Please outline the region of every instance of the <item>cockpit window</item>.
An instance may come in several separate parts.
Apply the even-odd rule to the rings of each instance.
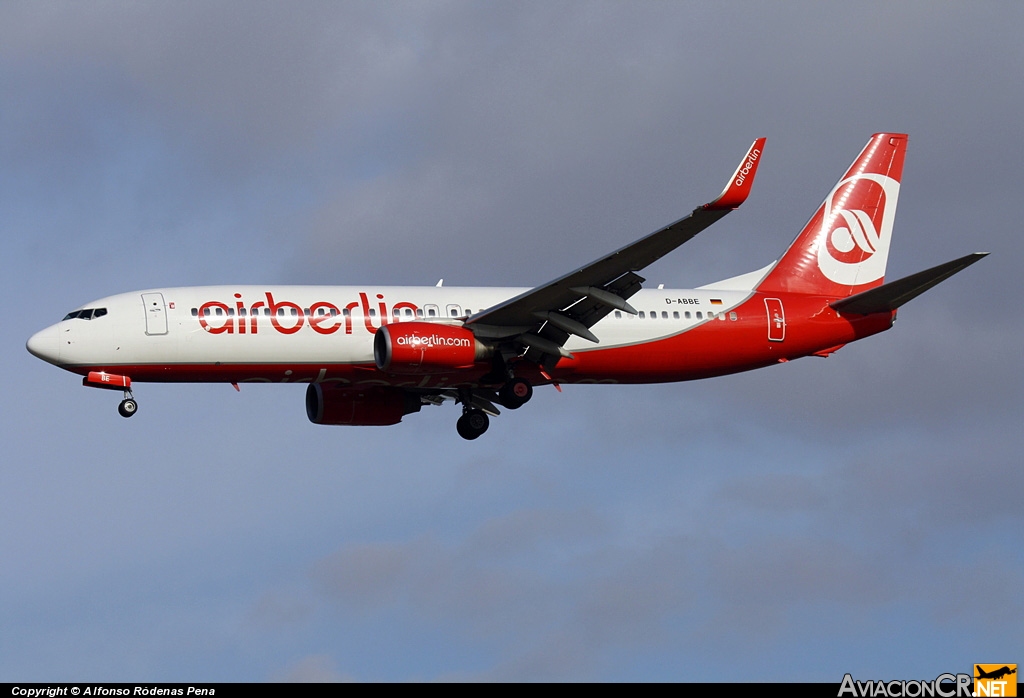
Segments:
[[[73,311],[65,316],[62,320],[79,319],[90,320],[105,316],[108,312],[106,308],[102,308],[92,309],[90,308]]]

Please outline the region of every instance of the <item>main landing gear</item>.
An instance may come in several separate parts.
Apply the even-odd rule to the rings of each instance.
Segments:
[[[531,399],[533,394],[533,389],[531,384],[523,378],[513,378],[503,385],[499,391],[499,401],[505,407],[512,410],[517,409],[523,405]]]
[[[488,414],[473,403],[492,410],[492,414],[498,413],[490,401],[494,399],[494,393],[487,391],[479,391],[475,399],[473,391],[463,388],[459,393],[458,401],[463,404],[463,413],[457,422],[457,431],[464,439],[473,440],[482,435],[489,427],[489,419]],[[527,380],[512,376],[497,392],[498,402],[507,409],[517,409],[530,400],[533,394],[533,387]]]
[[[479,409],[466,407],[457,422],[457,431],[462,438],[469,440],[474,440],[483,434],[489,428],[489,418],[485,412]]]

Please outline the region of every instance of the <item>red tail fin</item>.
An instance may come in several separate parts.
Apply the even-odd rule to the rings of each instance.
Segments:
[[[879,133],[874,135],[853,164],[831,192],[780,260],[760,285],[759,290],[771,292],[793,292],[847,297],[883,283],[908,138],[906,134]]]

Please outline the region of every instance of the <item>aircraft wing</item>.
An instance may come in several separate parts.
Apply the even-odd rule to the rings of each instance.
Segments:
[[[514,340],[528,348],[527,359],[546,363],[569,354],[562,347],[571,333],[595,342],[599,339],[588,329],[614,309],[636,314],[626,300],[638,291],[645,280],[637,272],[675,249],[743,203],[749,194],[766,139],[760,138],[753,143],[720,196],[713,201],[695,209],[691,214],[645,237],[563,276],[474,315],[465,324],[481,339]]]

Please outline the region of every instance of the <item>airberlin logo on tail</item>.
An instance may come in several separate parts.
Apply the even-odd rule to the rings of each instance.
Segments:
[[[819,269],[825,277],[836,283],[850,286],[866,284],[884,277],[900,182],[884,175],[865,172],[842,180],[824,201],[822,227],[818,238],[817,257]]]

